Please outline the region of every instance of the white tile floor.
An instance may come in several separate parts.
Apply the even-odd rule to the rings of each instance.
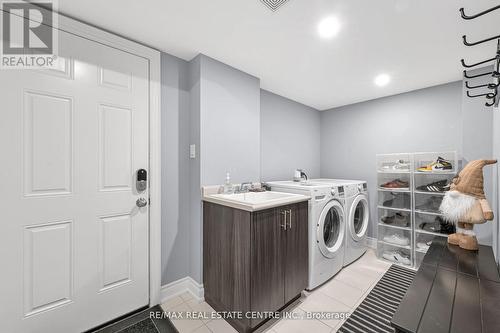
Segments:
[[[324,285],[311,292],[306,292],[292,311],[303,315],[314,312],[346,312],[351,313],[363,300],[390,266],[387,262],[378,260],[373,250],[368,250],[363,257],[344,269]],[[292,333],[296,332],[333,333],[343,324],[344,320],[328,319],[303,319],[299,320],[282,319],[263,331],[267,333]],[[209,320],[205,319],[173,319],[172,321],[180,333],[233,333],[238,332],[224,320],[220,319]],[[214,310],[205,302],[198,302],[191,294],[187,293],[176,297],[162,304],[163,310],[180,312],[189,311],[210,313]]]

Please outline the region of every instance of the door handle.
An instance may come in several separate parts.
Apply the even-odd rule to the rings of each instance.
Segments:
[[[136,203],[137,207],[141,208],[147,206],[148,202],[145,198],[141,198],[137,199]]]
[[[282,218],[280,220],[280,227],[284,230],[286,231],[287,227],[287,220],[286,222],[287,212],[284,210],[280,211],[280,213]],[[285,223],[281,224],[281,222],[282,221]]]
[[[289,225],[288,226],[289,229],[292,229],[292,210],[290,209],[288,210],[287,211],[289,217],[288,220]]]

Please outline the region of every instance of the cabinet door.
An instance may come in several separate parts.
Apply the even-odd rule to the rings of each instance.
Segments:
[[[245,211],[207,202],[203,202],[203,279],[205,291],[205,299],[216,311],[238,311],[245,312],[250,310],[250,252],[251,214]],[[243,326],[248,326],[251,322],[245,318],[237,322]]]
[[[251,271],[251,305],[252,311],[275,311],[284,305],[283,252],[284,237],[286,232],[280,225],[285,223],[281,219],[280,209],[272,209],[254,213],[252,221],[252,237],[251,244],[252,248]],[[262,321],[261,319],[252,319],[251,327],[254,327]]]
[[[286,250],[284,255],[285,303],[287,303],[299,294],[307,287],[308,277],[308,202],[303,202],[285,208],[288,210],[286,237],[284,241]]]

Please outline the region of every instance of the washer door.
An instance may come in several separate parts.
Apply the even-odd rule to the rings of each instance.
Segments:
[[[369,209],[368,200],[367,196],[363,194],[359,194],[359,195],[355,197],[350,209],[349,220],[349,230],[352,238],[356,241],[360,241],[366,234],[369,220]]]
[[[317,243],[320,250],[323,255],[328,258],[334,257],[337,251],[341,248],[344,237],[345,228],[344,215],[344,211],[342,206],[337,200],[332,200],[326,204],[321,213],[317,225]]]

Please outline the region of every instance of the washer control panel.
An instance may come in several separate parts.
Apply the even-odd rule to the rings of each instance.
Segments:
[[[344,187],[342,186],[336,186],[331,188],[331,192],[332,196],[337,197],[344,197]]]

